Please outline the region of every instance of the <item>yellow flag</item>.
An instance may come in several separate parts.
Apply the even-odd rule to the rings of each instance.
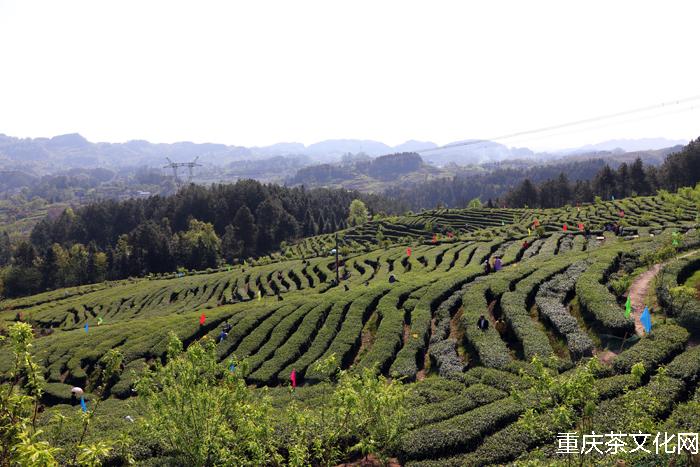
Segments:
[[[531,230],[532,229],[528,228],[528,236],[532,235],[531,234]]]
[[[261,291],[260,288],[257,292],[257,296],[259,302],[260,301],[262,297]]]

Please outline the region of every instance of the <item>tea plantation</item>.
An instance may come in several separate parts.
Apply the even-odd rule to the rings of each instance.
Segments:
[[[124,355],[124,370],[108,387],[106,407],[114,407],[116,431],[129,400],[138,397],[133,386],[143,370],[163,360],[169,331],[174,331],[186,346],[203,339],[214,340],[219,361],[245,360],[246,382],[257,387],[269,386],[269,394],[283,403],[293,369],[300,399],[314,400],[314,386],[342,369],[369,369],[409,385],[409,423],[393,455],[402,465],[495,465],[520,460],[544,465],[581,459],[557,454],[557,432],[631,432],[642,417],[674,431],[700,432],[700,419],[690,406],[700,399],[700,303],[696,297],[678,301],[676,291],[700,266],[700,237],[697,231],[697,205],[681,196],[665,195],[633,198],[550,210],[512,209],[442,209],[376,220],[338,233],[339,271],[332,250],[337,247],[335,235],[308,238],[250,264],[81,286],[0,302],[0,327],[6,327],[19,318],[32,324],[37,336],[32,350],[48,381],[44,402],[48,407],[65,408],[74,385],[85,388],[88,400],[97,383],[96,368],[109,349],[118,349]],[[596,402],[581,419],[561,419],[546,431],[528,428],[547,414],[534,409],[542,396],[535,378],[543,361],[552,381],[575,374],[590,360],[601,362],[593,367]],[[630,317],[624,311],[630,285],[654,264],[662,265],[640,304],[635,302]],[[645,304],[651,309],[652,331],[640,331],[639,319]],[[8,350],[0,348],[0,374],[11,366]],[[502,266],[486,273],[485,260],[499,258]],[[334,366],[314,365],[334,354]],[[218,339],[226,322],[233,327],[224,339]],[[605,227],[617,223],[624,229],[617,235]],[[476,325],[482,314],[490,324],[484,330]],[[600,456],[601,465],[611,465],[615,458]]]

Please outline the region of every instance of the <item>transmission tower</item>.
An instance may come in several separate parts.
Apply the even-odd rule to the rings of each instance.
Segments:
[[[172,168],[175,181],[178,186],[182,186],[182,181],[178,174],[178,169],[181,167],[185,167],[188,169],[188,173],[187,184],[191,183],[193,178],[193,171],[194,167],[203,166],[197,162],[199,155],[193,160],[195,161],[189,162],[177,163],[172,161],[166,157],[167,162],[168,160],[168,164],[162,168]]]

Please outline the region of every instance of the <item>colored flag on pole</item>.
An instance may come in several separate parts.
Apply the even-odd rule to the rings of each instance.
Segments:
[[[568,228],[567,224],[563,224],[562,229],[565,233],[568,229]]]
[[[231,363],[229,367],[229,371],[234,373],[235,367],[234,363]]]
[[[257,294],[258,301],[260,301],[262,297],[262,294],[260,289],[258,289]]]
[[[622,217],[624,217],[625,214],[623,210],[620,210],[619,212],[619,216]]]
[[[502,224],[500,225],[505,226],[505,223],[502,219]]]
[[[86,322],[84,326],[84,329],[85,333],[88,333],[89,327],[88,323]]]
[[[87,407],[85,402],[84,397],[81,396],[80,402],[81,408],[83,412],[87,412]]]
[[[531,230],[532,229],[528,228],[528,236],[532,235],[531,234]]]
[[[629,295],[628,295],[625,306],[625,317],[628,318],[630,317],[631,313],[631,299]]]
[[[447,233],[448,238],[451,238],[449,239],[453,238],[454,235],[451,231]]]
[[[649,334],[651,330],[652,326],[651,317],[648,307],[645,307],[643,312],[641,316],[640,317],[640,321],[644,328],[646,334]]]
[[[535,227],[539,226],[539,224],[540,224],[538,219],[536,217],[533,223]]]
[[[432,238],[432,242],[435,243],[437,242],[437,234],[434,234]]]
[[[204,313],[202,313],[199,319],[199,323],[200,325],[204,325],[206,318]]]
[[[579,222],[578,225],[578,227],[579,231],[583,231],[584,229],[584,224]]]
[[[411,249],[409,246],[406,251],[407,256],[410,257],[411,255],[412,250]]]
[[[98,317],[97,320],[97,325],[99,326],[103,321],[102,317]]]
[[[290,377],[292,388],[296,388],[296,371],[294,368],[291,372]]]

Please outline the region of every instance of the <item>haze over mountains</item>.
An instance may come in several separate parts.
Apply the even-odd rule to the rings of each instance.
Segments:
[[[261,147],[245,147],[225,144],[180,142],[168,144],[136,140],[120,143],[90,142],[78,133],[55,136],[51,138],[18,138],[0,134],[0,165],[4,167],[20,168],[27,165],[56,166],[64,168],[77,167],[118,167],[139,165],[161,167],[167,157],[175,161],[189,161],[199,156],[200,162],[206,165],[224,165],[239,161],[261,159],[279,156],[304,156],[310,164],[337,162],[347,153],[377,156],[395,153],[427,151],[421,154],[425,161],[439,166],[450,163],[464,165],[508,159],[553,155],[576,154],[600,151],[634,151],[659,149],[687,143],[686,141],[655,138],[607,141],[582,147],[549,152],[548,154],[537,153],[527,148],[513,148],[493,141],[467,140],[470,144],[451,147],[451,143],[439,149],[436,143],[411,140],[394,147],[374,140],[340,139],[322,141],[306,146],[297,142],[282,143]]]

